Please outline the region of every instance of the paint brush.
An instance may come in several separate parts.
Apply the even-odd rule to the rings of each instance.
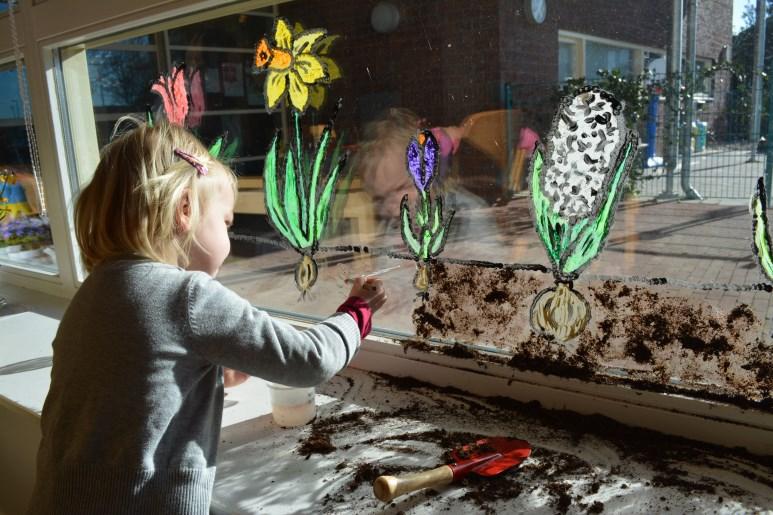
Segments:
[[[394,266],[383,269],[366,274],[360,276],[363,277],[368,278],[382,275],[386,273],[399,268],[403,266],[402,263]],[[355,280],[352,278],[348,278],[343,281],[347,284],[352,284]]]

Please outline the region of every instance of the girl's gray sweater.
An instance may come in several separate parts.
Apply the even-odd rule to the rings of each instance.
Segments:
[[[50,389],[42,411],[42,439],[38,456],[37,479],[29,514],[209,514],[223,404],[222,366],[230,367],[270,381],[293,386],[313,386],[327,380],[351,361],[360,343],[360,332],[352,316],[340,312],[303,332],[271,317],[207,275],[141,259],[120,259],[97,267],[84,282],[66,311],[53,344],[54,354]]]

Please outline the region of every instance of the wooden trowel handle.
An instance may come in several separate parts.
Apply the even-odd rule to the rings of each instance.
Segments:
[[[454,474],[452,468],[447,465],[443,465],[439,467],[431,470],[395,477],[397,476],[381,476],[376,479],[373,484],[374,493],[378,499],[385,502],[389,502],[398,496],[424,488],[445,485],[451,483],[454,478]]]

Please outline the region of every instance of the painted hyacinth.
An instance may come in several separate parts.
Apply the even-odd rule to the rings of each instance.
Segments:
[[[750,209],[753,221],[753,227],[752,250],[762,271],[769,281],[773,283],[773,251],[768,226],[766,194],[764,180],[761,176],[758,180],[756,190],[751,199],[750,205]]]
[[[294,135],[282,164],[279,154],[278,135],[274,137],[266,157],[264,168],[265,200],[269,221],[282,236],[302,257],[295,270],[295,283],[304,298],[317,280],[318,270],[314,257],[327,222],[339,174],[344,169],[347,156],[341,152],[341,140],[331,149],[334,117],[324,129],[315,150],[310,154],[305,152],[301,132],[299,111],[293,112]],[[283,175],[279,173],[280,168],[285,170]]]
[[[572,339],[584,330],[590,317],[589,305],[572,287],[572,282],[600,252],[611,228],[614,213],[629,169],[634,161],[638,140],[636,133],[628,128],[622,113],[623,106],[613,95],[597,87],[588,86],[562,101],[547,138],[547,149],[539,144],[532,157],[531,191],[536,230],[548,254],[556,281],[556,287],[540,292],[532,306],[532,327],[562,340]]]
[[[406,155],[407,169],[419,193],[416,209],[415,230],[411,219],[407,193],[401,201],[401,231],[403,239],[418,263],[418,267],[414,282],[417,289],[427,291],[429,284],[429,270],[427,266],[428,261],[442,252],[455,211],[451,211],[445,221],[443,217],[443,204],[441,196],[436,197],[433,203],[430,197],[430,186],[438,171],[439,159],[439,145],[431,131],[423,130],[412,138],[407,148]]]

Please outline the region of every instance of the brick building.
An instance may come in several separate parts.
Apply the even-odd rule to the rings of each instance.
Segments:
[[[619,68],[623,73],[636,74],[650,68],[664,74],[671,30],[672,0],[547,0],[546,20],[538,25],[527,17],[524,0],[453,0],[392,0],[399,13],[399,23],[393,31],[381,34],[373,29],[370,17],[377,0],[340,0],[332,10],[325,0],[309,0],[278,5],[280,15],[303,22],[305,26],[319,25],[342,37],[334,51],[345,77],[333,85],[332,94],[345,100],[340,124],[352,126],[355,136],[360,128],[386,107],[397,106],[413,110],[433,125],[455,125],[472,113],[515,107],[521,111],[509,119],[510,130],[502,137],[511,144],[520,123],[529,124],[542,133],[547,128],[560,82],[568,77],[595,77],[597,68]],[[703,0],[699,2],[697,55],[701,64],[707,66],[732,39],[732,0]],[[461,159],[467,159],[468,168],[482,169],[487,177],[497,173],[490,159],[476,155],[476,149],[464,149]],[[510,88],[512,100],[507,102],[506,87]]]
[[[500,107],[500,83],[529,84],[559,82],[559,61],[562,56],[571,60],[568,64],[573,76],[593,76],[591,65],[605,60],[623,65],[623,71],[638,73],[653,60],[665,55],[670,38],[672,2],[668,0],[641,2],[637,0],[548,0],[546,20],[539,25],[529,21],[524,10],[524,2],[517,0],[481,0],[474,2],[456,0],[392,1],[399,11],[400,20],[396,30],[385,34],[377,33],[371,26],[370,13],[377,0],[351,0],[337,2],[334,10],[323,0],[310,0],[279,5],[279,13],[292,19],[306,20],[307,24],[323,26],[344,37],[339,45],[345,49],[338,57],[346,73],[341,94],[355,92],[360,96],[379,93],[399,100],[409,107],[422,108],[426,115],[439,123],[451,123],[470,109],[486,109]],[[707,63],[718,56],[723,47],[732,43],[732,0],[703,0],[699,2],[697,48],[698,60]]]

